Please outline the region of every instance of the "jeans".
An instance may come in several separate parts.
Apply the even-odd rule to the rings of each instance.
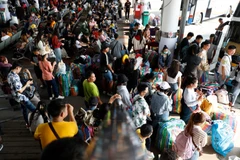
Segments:
[[[28,113],[27,109],[31,111],[32,113],[36,108],[30,100],[27,101],[22,101],[21,104],[23,116],[26,123],[26,124],[30,124],[28,122]]]
[[[109,82],[113,81],[113,77],[111,71],[109,70],[105,73],[103,73],[103,77]]]
[[[59,48],[55,48],[54,51],[56,58],[56,62],[58,63],[62,60],[62,56],[61,49]]]
[[[198,160],[199,156],[199,151],[196,150],[191,158],[187,160]]]
[[[169,83],[169,84],[171,87],[173,93],[177,92],[178,88],[178,83]]]
[[[240,83],[236,84],[238,85],[232,87],[232,92],[233,96],[232,105],[234,106],[235,103],[237,99],[240,92]]]
[[[225,83],[226,79],[223,80],[222,77],[222,75],[220,74],[217,75],[217,80],[220,86],[221,86]]]
[[[56,79],[51,79],[53,80],[46,80],[48,95],[50,97],[52,97],[52,91],[53,89],[54,96],[56,99],[59,95],[58,87],[55,80]]]
[[[158,122],[164,122],[168,121],[169,116],[169,112],[167,111],[165,112],[161,115],[159,115],[153,116],[152,123],[153,128],[157,126]]]

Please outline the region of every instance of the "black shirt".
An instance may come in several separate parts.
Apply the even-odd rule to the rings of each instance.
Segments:
[[[130,10],[131,2],[126,2],[125,4],[125,8],[128,10]]]

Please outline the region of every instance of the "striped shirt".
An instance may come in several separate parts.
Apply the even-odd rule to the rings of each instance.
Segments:
[[[207,144],[207,134],[202,130],[200,126],[194,125],[193,130],[193,140],[197,146],[198,147],[201,149]]]

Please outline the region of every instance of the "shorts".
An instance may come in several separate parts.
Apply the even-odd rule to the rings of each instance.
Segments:
[[[111,70],[107,70],[107,72],[103,73],[103,77],[109,82],[113,81],[113,77],[111,72],[109,71]]]

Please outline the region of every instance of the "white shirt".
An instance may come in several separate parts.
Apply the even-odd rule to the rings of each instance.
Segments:
[[[186,88],[184,92],[184,96],[183,94],[184,98],[184,100],[187,106],[190,107],[196,106],[198,104],[197,95],[197,93],[193,90],[195,89]]]
[[[225,71],[225,76],[230,76],[231,72],[231,65],[232,59],[230,55],[225,55],[221,60],[221,61],[220,65],[218,69],[218,73],[222,75],[222,67],[224,67]]]
[[[1,41],[4,41],[10,37],[11,36],[6,35],[2,37],[1,36]]]
[[[133,45],[133,49],[136,50],[140,50],[144,48],[146,43],[146,41],[144,37],[143,38],[140,44],[140,40],[136,40],[135,36],[132,40]]]
[[[174,78],[167,76],[167,82],[173,84],[178,82],[178,78],[182,76],[182,74],[179,70],[177,74],[175,77],[176,78]]]

